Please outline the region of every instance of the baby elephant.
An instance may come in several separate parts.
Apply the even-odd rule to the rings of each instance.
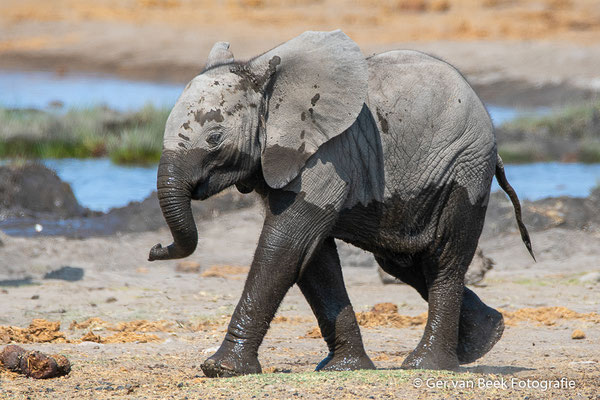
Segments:
[[[242,193],[255,191],[263,197],[267,215],[243,292],[219,350],[201,366],[209,378],[262,372],[256,353],[288,288],[297,283],[312,308],[330,352],[316,370],[347,370],[375,368],[364,349],[358,325],[345,288],[334,237],[373,253],[383,270],[414,287],[429,304],[428,319],[422,339],[403,364],[402,368],[453,369],[482,357],[502,337],[503,316],[485,304],[463,284],[465,272],[475,252],[484,221],[493,175],[512,200],[523,241],[531,252],[529,236],[521,220],[518,197],[507,182],[497,149],[492,123],[481,101],[456,69],[442,61],[416,51],[393,51],[365,58],[355,43],[340,30],[331,32],[307,32],[247,62],[235,61],[227,43],[219,42],[212,48],[204,71],[188,84],[167,120],[157,180],[159,202],[175,242],[167,247],[156,245],[150,250],[149,261],[188,257],[196,248],[198,235],[190,207],[190,199],[203,200],[235,184]]]

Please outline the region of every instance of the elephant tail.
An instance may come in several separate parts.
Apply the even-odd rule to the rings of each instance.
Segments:
[[[522,240],[535,262],[536,259],[532,247],[530,237],[526,227],[522,220],[521,206],[517,194],[506,178],[504,169],[504,165],[500,155],[497,155],[497,160],[495,176],[500,186],[509,197],[513,205],[517,222]]]

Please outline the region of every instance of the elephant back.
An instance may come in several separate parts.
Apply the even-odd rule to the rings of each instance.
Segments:
[[[369,71],[369,91],[367,104],[373,115],[380,134],[384,155],[384,172],[386,184],[386,196],[397,195],[406,200],[413,198],[423,191],[425,187],[439,187],[455,181],[468,189],[470,200],[474,202],[488,191],[495,165],[496,145],[491,120],[484,106],[471,87],[456,69],[443,61],[417,51],[399,50],[375,55],[367,59]]]

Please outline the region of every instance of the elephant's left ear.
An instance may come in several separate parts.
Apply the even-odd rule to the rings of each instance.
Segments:
[[[249,62],[249,67],[255,76],[269,78],[264,85],[269,102],[262,158],[263,175],[268,185],[273,188],[282,188],[296,177],[308,159],[322,144],[343,132],[353,124],[366,101],[368,76],[367,63],[356,43],[338,29],[332,32],[306,32]]]
[[[223,64],[230,63],[234,61],[233,55],[229,49],[230,45],[229,42],[224,42],[220,41],[215,43],[212,48],[208,56],[207,61],[205,65],[205,70],[219,64]]]

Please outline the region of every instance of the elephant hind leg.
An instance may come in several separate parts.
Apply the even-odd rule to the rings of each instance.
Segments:
[[[378,260],[383,269],[415,288],[429,304],[429,315],[422,341],[402,365],[407,368],[419,368],[452,369],[463,363],[473,362],[488,352],[501,337],[504,327],[502,315],[486,305],[469,289],[464,286],[464,276],[476,250],[477,243],[483,224],[486,206],[480,203],[472,205],[464,188],[453,187],[436,227],[436,240],[427,251],[411,257],[403,256],[396,261],[388,259]]]
[[[454,262],[443,260],[423,260],[422,264],[427,288],[426,296],[429,304],[427,321],[422,338],[417,346],[407,357],[402,364],[402,368],[411,369],[442,369],[453,370],[458,368],[459,362],[457,354],[459,331],[460,312],[464,287],[463,281],[465,268],[461,267],[462,263],[458,263],[458,268],[453,266]]]
[[[501,338],[504,328],[504,324],[502,314],[482,302],[479,298],[471,289],[464,287],[459,323],[459,332],[457,350],[457,356],[460,364],[471,363],[485,355],[497,342]],[[377,261],[384,271],[414,288],[422,296],[424,300],[428,301],[428,287],[421,264],[416,258],[411,259],[411,262],[407,262],[407,258],[403,257],[400,261],[390,258],[375,257]]]
[[[464,287],[463,300],[461,308],[459,328],[459,337],[457,350],[457,354],[460,364],[467,364],[473,362],[482,357],[498,342],[502,335],[504,330],[504,323],[502,314],[496,310],[483,303],[475,293],[468,288]]]
[[[318,321],[320,329],[329,349],[329,355],[320,362],[316,369],[325,371],[340,370],[375,369],[374,365],[365,352],[359,327],[343,281],[343,277],[335,242],[330,236],[322,244],[313,257],[298,281],[298,285],[311,307]]]

